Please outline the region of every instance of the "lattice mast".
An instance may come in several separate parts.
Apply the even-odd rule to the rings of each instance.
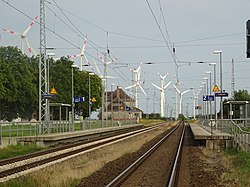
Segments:
[[[48,114],[48,104],[44,98],[42,97],[44,94],[49,92],[47,76],[46,53],[46,44],[45,25],[45,0],[40,0],[40,46],[39,65],[39,116],[40,130],[39,128],[40,133],[42,133],[48,128],[46,128],[48,124],[45,123],[47,114]]]

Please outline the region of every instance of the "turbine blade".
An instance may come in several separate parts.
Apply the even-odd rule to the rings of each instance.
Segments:
[[[67,55],[68,58],[75,58],[81,56],[81,54],[78,54],[74,55]]]
[[[98,52],[97,55],[102,62],[103,64],[104,62],[104,60],[99,54]]]
[[[24,31],[22,35],[25,36],[26,36],[29,31],[33,25],[35,21],[38,17],[37,15],[32,21],[26,30]]]
[[[102,76],[100,71],[93,57],[93,61],[97,71],[97,73],[100,75],[98,76]]]
[[[160,90],[162,89],[156,85],[152,83],[153,86]]]
[[[167,75],[163,75],[165,76],[160,75],[160,77],[163,81],[165,79]]]
[[[141,89],[145,96],[147,96],[146,92],[144,90],[139,83],[139,88]]]
[[[171,81],[166,85],[164,86],[164,90],[173,82]]]
[[[30,45],[26,37],[25,39],[28,49],[30,56],[32,56],[32,53]]]
[[[182,94],[181,93],[178,88],[174,85],[174,87],[178,93],[178,94]]]
[[[29,52],[31,56],[33,55],[37,55],[36,51],[35,51],[29,43],[27,37],[25,39],[28,49]]]
[[[86,60],[88,64],[88,66],[92,69],[90,70],[94,71],[92,65],[91,66],[90,62],[84,54],[85,61]]]
[[[10,34],[12,34],[22,36],[22,34],[11,30],[5,29],[3,29],[3,31],[8,32]]]
[[[183,95],[191,90],[187,90],[181,93]]]
[[[106,62],[106,65],[108,65],[112,63],[114,61],[110,61]]]
[[[125,89],[133,88],[133,87],[137,86],[135,83],[134,85],[126,87]]]
[[[139,74],[139,73],[141,69],[141,65],[139,65],[137,69],[134,71]]]
[[[88,35],[86,33],[86,37],[85,37],[83,46],[81,52],[82,55],[84,55],[86,44],[87,39]]]
[[[107,76],[107,78],[113,79],[117,78],[112,76]]]

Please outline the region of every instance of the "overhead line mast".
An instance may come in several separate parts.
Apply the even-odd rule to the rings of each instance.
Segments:
[[[47,101],[43,96],[43,94],[47,93],[48,95],[48,79],[47,75],[46,56],[46,44],[45,25],[45,0],[40,0],[40,46],[39,65],[39,128],[39,133],[42,133],[46,132],[48,126],[49,125],[44,122],[47,121],[48,115],[48,105]]]

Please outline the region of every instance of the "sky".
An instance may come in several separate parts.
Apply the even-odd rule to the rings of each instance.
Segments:
[[[139,107],[146,112],[160,112],[160,91],[153,87],[152,83],[160,86],[160,75],[166,75],[165,84],[172,81],[165,91],[166,99],[166,111],[169,115],[175,111],[175,93],[174,84],[178,68],[179,90],[183,91],[193,88],[196,94],[202,84],[204,77],[208,77],[205,71],[211,71],[213,77],[213,67],[208,63],[216,63],[216,82],[219,83],[220,72],[219,55],[212,53],[216,50],[222,50],[222,62],[223,88],[231,98],[232,84],[232,58],[234,62],[235,90],[243,89],[250,90],[249,80],[250,60],[246,58],[246,22],[250,17],[249,9],[250,5],[250,0],[211,0],[207,1],[199,0],[178,0],[174,1],[164,0],[128,0],[124,1],[114,0],[99,1],[75,0],[70,1],[62,0],[47,0],[45,4],[46,20],[46,39],[47,47],[55,48],[51,52],[55,53],[55,58],[70,55],[79,54],[83,46],[84,36],[88,35],[85,51],[86,56],[94,68],[94,72],[98,73],[92,60],[94,59],[103,75],[103,65],[97,54],[103,55],[109,48],[110,54],[109,60],[115,60],[107,68],[108,76],[116,77],[107,81],[107,90],[115,89],[112,85],[120,86],[124,89],[132,84],[132,70],[141,65],[141,84],[148,96],[145,96],[139,89]],[[40,15],[40,1],[28,0],[0,0],[0,46],[16,46],[20,48],[21,39],[2,30],[4,28],[19,32],[23,32],[28,26],[33,18]],[[30,30],[27,35],[30,44],[38,54],[39,50],[39,18]],[[190,115],[193,108],[193,92],[191,91],[183,95],[183,112]],[[74,62],[79,65],[79,58],[74,58]],[[84,70],[91,71],[89,67],[83,67]],[[175,55],[171,52],[175,47]]]

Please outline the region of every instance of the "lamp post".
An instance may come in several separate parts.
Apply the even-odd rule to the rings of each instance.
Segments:
[[[209,94],[211,97],[211,71],[208,71],[205,73],[209,75]],[[212,103],[210,99],[209,101],[209,107],[210,119],[212,119]]]
[[[222,51],[221,50],[217,50],[213,52],[215,53],[213,54],[219,54],[220,62],[220,92],[222,93],[223,92],[222,81]],[[223,107],[222,96],[220,100],[220,101],[221,119],[223,119]]]
[[[50,57],[56,56],[55,55],[55,53],[47,53],[47,70],[46,74],[47,78],[46,89],[46,93],[49,94],[50,92],[50,86],[49,81],[50,83],[49,77],[50,77],[49,73],[50,75],[50,69],[49,71],[50,65]],[[51,129],[50,126],[49,122],[50,120],[50,106],[49,99],[46,99],[45,117],[46,122],[48,126],[48,133],[49,133]]]
[[[111,112],[111,126],[113,126],[113,86],[117,85],[114,83],[112,83],[111,86],[111,96],[110,100]]]
[[[199,116],[199,109],[200,111],[199,102],[200,88],[199,88],[196,94],[196,106],[198,106],[197,111],[197,113],[196,111],[198,118]]]
[[[91,114],[91,107],[92,103],[91,96],[91,89],[90,76],[94,75],[94,73],[92,72],[90,72],[88,73],[89,77],[89,124],[91,120],[91,116],[90,118]]]
[[[216,63],[212,63],[208,64],[214,66],[214,88],[216,85]],[[214,108],[215,122],[216,123],[217,118],[216,105],[216,98],[214,98]]]
[[[190,88],[191,91],[192,89],[193,95],[193,119],[195,120],[196,119],[195,110],[196,98],[197,98],[195,94],[194,88]]]
[[[209,74],[210,85],[209,92],[210,97],[211,95],[211,71],[207,71],[206,74]],[[209,110],[210,114],[210,121],[212,118],[212,108],[211,101],[209,98],[209,100],[210,112]],[[211,136],[213,136],[213,131],[212,122],[210,123],[211,131]]]
[[[203,118],[206,119],[206,103],[203,99]],[[206,83],[207,82],[202,82],[202,86],[199,86],[203,89],[204,93],[203,91],[204,95],[206,95],[206,85],[205,87]]]
[[[71,66],[72,70],[72,77],[71,81],[72,79],[71,85],[72,83],[71,87],[72,85],[72,129],[70,130],[74,130],[74,106],[75,108],[74,104],[75,106],[74,99],[74,73],[73,69],[77,67],[77,65],[76,64],[72,64]]]
[[[202,104],[199,99],[200,94],[201,96],[202,88],[199,88],[197,94],[197,101],[198,109],[197,113],[200,118],[201,111],[202,113],[202,107],[201,104],[202,106]],[[200,107],[200,106],[201,106],[201,107]]]
[[[206,95],[206,97],[207,99],[209,94],[208,91],[208,77],[205,77],[202,79],[206,81],[206,93],[205,91]],[[209,111],[209,106],[206,100],[206,118],[208,121],[209,117],[209,113],[208,115]]]

